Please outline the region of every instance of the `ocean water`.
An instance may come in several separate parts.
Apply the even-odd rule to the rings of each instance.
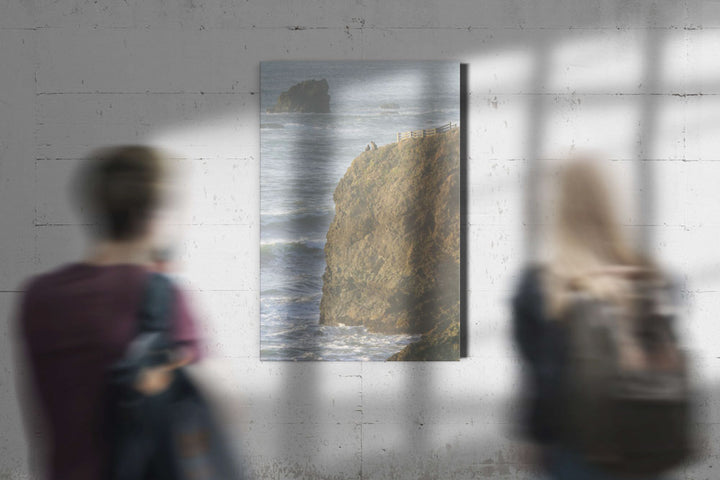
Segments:
[[[261,360],[383,361],[420,337],[414,335],[386,335],[372,333],[361,327],[319,325],[319,310],[325,261],[323,250],[327,231],[334,215],[333,191],[354,158],[372,141],[381,146],[395,141],[397,132],[436,127],[459,120],[459,64],[454,62],[262,62],[261,70]],[[304,80],[325,78],[328,82],[331,114],[266,113],[283,91]]]

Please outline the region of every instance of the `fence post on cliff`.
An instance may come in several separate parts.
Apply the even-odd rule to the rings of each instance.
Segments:
[[[458,123],[449,122],[449,123],[441,126],[428,129],[422,129],[414,130],[403,132],[396,132],[396,140],[399,144],[400,140],[418,138],[423,138],[447,132],[454,129],[458,127]]]

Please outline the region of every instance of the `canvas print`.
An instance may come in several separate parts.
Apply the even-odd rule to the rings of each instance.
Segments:
[[[460,344],[460,64],[455,62],[281,62],[261,62],[261,187],[260,268],[261,360],[387,361],[459,360]]]

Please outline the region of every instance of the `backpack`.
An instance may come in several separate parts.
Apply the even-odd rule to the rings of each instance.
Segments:
[[[635,286],[627,301],[621,305],[597,299],[583,292],[573,292],[564,318],[568,336],[567,367],[563,399],[565,408],[564,437],[570,447],[577,449],[586,462],[608,472],[629,475],[653,475],[672,469],[688,458],[691,451],[690,418],[690,396],[686,359],[672,330],[676,310],[667,284],[656,279],[634,280],[629,282]]]
[[[214,415],[211,406],[183,367],[174,370],[172,383],[166,390],[158,394],[146,396],[135,389],[135,381],[140,369],[169,363],[169,353],[174,346],[169,334],[173,300],[173,285],[165,275],[154,273],[150,277],[138,315],[139,325],[138,332],[121,359],[112,365],[108,373],[108,397],[106,407],[106,415],[109,450],[107,479],[112,480],[189,480],[193,479],[212,480],[241,480],[244,476],[241,466],[234,459],[227,440]]]

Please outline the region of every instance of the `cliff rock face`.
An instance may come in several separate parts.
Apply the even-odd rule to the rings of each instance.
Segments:
[[[406,140],[364,152],[354,160],[334,192],[335,216],[329,229],[325,248],[326,262],[320,311],[320,324],[363,325],[371,331],[389,333],[423,333],[422,339],[391,358],[397,360],[449,360],[459,358],[459,256],[460,248],[459,197],[459,129],[433,136]]]
[[[321,80],[306,80],[291,87],[288,91],[281,93],[275,106],[267,109],[268,113],[298,112],[301,113],[330,113],[330,95],[328,94],[329,88],[327,80],[323,79]]]

